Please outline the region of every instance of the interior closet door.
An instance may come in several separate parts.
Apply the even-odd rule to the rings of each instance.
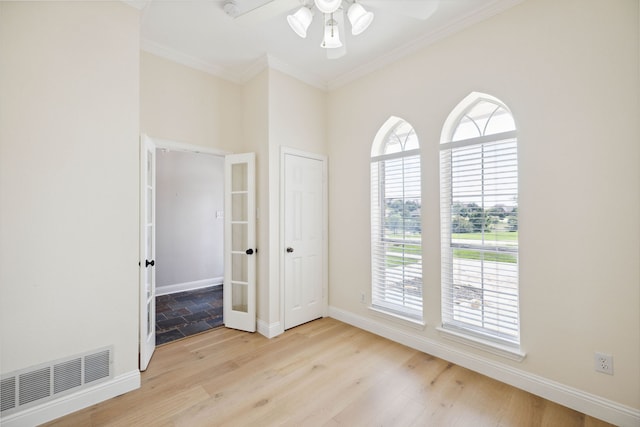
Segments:
[[[255,172],[255,153],[227,155],[225,159],[225,259],[223,301],[223,319],[226,327],[251,332],[256,332],[256,258],[257,254],[256,241]]]
[[[327,269],[326,264],[326,193],[325,188],[326,178],[326,158],[294,153],[283,153],[283,185],[284,209],[283,213],[284,241],[284,328],[288,329],[321,317],[325,314],[327,305],[326,292]]]

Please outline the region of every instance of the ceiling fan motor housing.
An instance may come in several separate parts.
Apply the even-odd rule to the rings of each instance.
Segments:
[[[340,6],[342,2],[342,0],[314,0],[314,2],[316,6],[321,12],[326,13],[332,13],[336,11]]]

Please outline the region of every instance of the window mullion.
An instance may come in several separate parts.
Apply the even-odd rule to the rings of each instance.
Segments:
[[[485,144],[480,144],[481,154],[481,207],[482,211],[481,220],[481,228],[482,232],[481,236],[482,240],[482,247],[484,248],[486,244],[485,237],[486,239],[485,230],[486,224],[485,189]],[[486,328],[486,312],[485,307],[486,301],[485,296],[486,292],[485,283],[485,252],[482,251],[481,260],[482,258],[481,267],[481,280],[480,278],[481,288],[482,326]]]

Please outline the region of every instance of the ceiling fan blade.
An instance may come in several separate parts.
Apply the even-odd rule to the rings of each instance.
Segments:
[[[361,0],[359,1],[362,5],[386,11],[387,12],[414,18],[421,20],[426,20],[437,10],[439,1],[435,0]]]
[[[238,14],[234,18],[234,22],[244,25],[250,25],[260,23],[268,20],[287,12],[293,12],[302,5],[299,0],[271,0],[252,9],[246,10],[240,9]],[[240,7],[242,3],[238,2],[238,6]]]

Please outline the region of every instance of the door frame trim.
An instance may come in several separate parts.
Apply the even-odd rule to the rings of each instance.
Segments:
[[[322,255],[323,259],[322,264],[322,309],[323,317],[329,316],[328,309],[328,160],[327,156],[309,152],[284,146],[281,146],[280,155],[279,213],[279,241],[278,250],[279,272],[280,331],[280,333],[284,332],[285,324],[285,258],[284,254],[285,248],[285,226],[284,222],[285,202],[285,155],[291,155],[321,161],[323,177],[322,182],[323,189],[322,204],[323,204],[322,221],[322,236],[323,242]]]
[[[185,143],[164,139],[154,137],[143,134],[141,134],[146,136],[154,142],[156,146],[156,148],[174,151],[181,151],[199,154],[205,154],[216,155],[222,157],[234,153],[227,151],[208,147]]]

